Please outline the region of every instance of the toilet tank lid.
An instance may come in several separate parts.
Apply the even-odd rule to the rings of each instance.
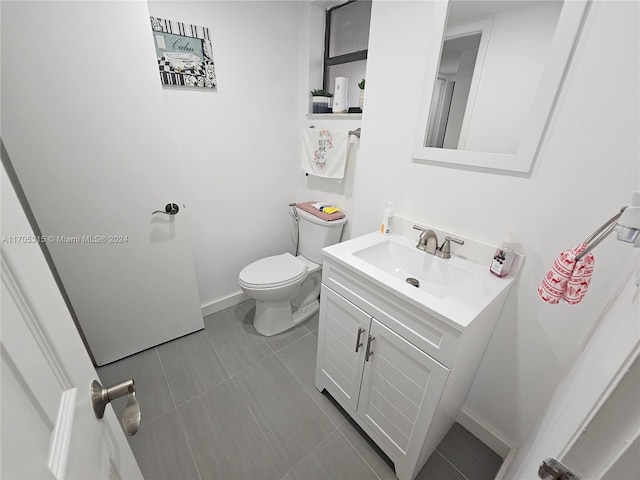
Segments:
[[[289,253],[285,253],[260,259],[248,265],[242,269],[239,275],[239,281],[246,286],[251,286],[265,288],[271,288],[287,284],[297,280],[305,275],[307,271],[307,265]]]
[[[298,215],[311,223],[315,223],[320,225],[331,226],[336,226],[343,225],[347,220],[346,216],[340,219],[329,221],[324,220],[317,216],[305,211],[301,209],[298,209]]]

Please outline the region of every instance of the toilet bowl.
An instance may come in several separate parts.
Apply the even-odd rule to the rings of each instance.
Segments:
[[[326,221],[300,209],[298,216],[300,255],[294,256],[289,253],[271,256],[257,260],[243,268],[239,273],[238,284],[247,295],[257,301],[253,325],[259,333],[266,336],[271,336],[289,329],[307,319],[319,310],[319,297],[321,286],[321,249],[339,242],[346,219]]]
[[[271,336],[282,332],[307,319],[319,309],[319,303],[318,299],[321,281],[321,266],[301,256],[296,257],[288,253],[260,259],[246,266],[239,274],[239,284],[245,293],[256,300],[256,310],[253,322],[254,326],[259,333],[266,336]]]

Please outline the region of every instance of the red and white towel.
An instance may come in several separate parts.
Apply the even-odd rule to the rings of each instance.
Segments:
[[[567,304],[576,304],[580,302],[585,295],[588,289],[593,271],[594,265],[594,256],[590,253],[578,260],[575,259],[588,246],[584,243],[577,246],[571,250],[560,253],[556,259],[552,268],[538,287],[537,291],[542,300],[550,304],[557,304],[560,300],[564,300]]]

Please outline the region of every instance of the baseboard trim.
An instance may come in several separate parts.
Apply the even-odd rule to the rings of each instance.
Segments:
[[[201,309],[203,317],[216,313],[239,304],[250,299],[251,298],[241,291],[239,292],[222,298],[201,306]]]
[[[507,440],[489,426],[472,412],[463,406],[458,414],[456,421],[480,440],[500,456],[504,459],[501,467],[494,478],[494,480],[502,480],[515,456],[517,451]]]
[[[508,459],[510,460],[515,450],[512,445],[497,432],[490,427],[472,412],[463,406],[457,416],[456,421],[480,440],[505,460],[504,465]]]

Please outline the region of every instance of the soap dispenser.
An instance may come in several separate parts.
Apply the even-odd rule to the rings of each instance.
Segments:
[[[498,248],[495,253],[490,266],[490,272],[499,277],[505,277],[509,272],[515,258],[515,249],[516,245],[514,241],[512,232],[508,232],[505,239]]]

